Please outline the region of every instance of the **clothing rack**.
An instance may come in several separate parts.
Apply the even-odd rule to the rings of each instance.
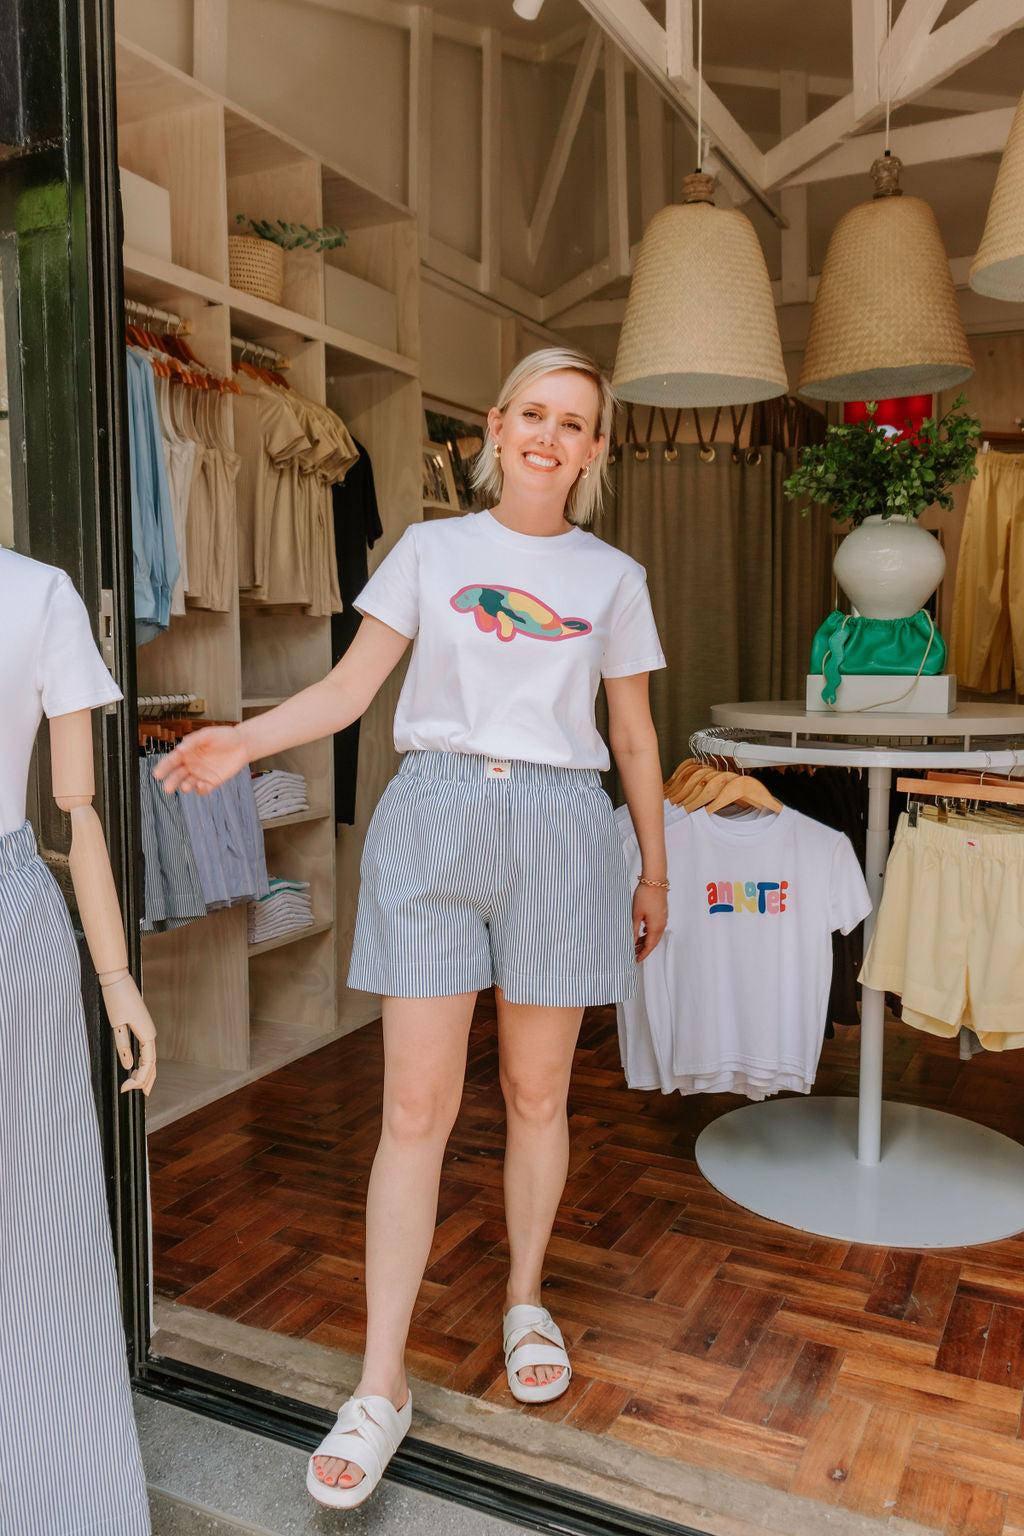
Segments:
[[[149,305],[139,300],[125,298],[124,305],[126,316],[157,322],[180,336],[192,334],[194,330],[193,324],[189,319]]]
[[[247,353],[255,360],[264,360],[274,371],[281,371],[292,367],[291,360],[287,355],[282,354],[275,349],[255,342],[232,336],[230,340],[233,349],[240,349],[243,361]]]
[[[174,714],[202,715],[205,711],[205,701],[192,693],[176,693],[163,695],[143,695],[138,697],[137,706],[139,718],[152,719]]]
[[[708,1125],[696,1142],[697,1165],[715,1188],[745,1208],[798,1229],[848,1241],[926,1249],[964,1246],[995,1240],[1024,1229],[1024,1146],[952,1113],[891,1101],[883,1105],[884,993],[862,988],[858,1098],[820,1096],[766,1101],[731,1111]],[[711,727],[690,737],[693,756],[728,756],[740,767],[812,764],[869,769],[865,876],[876,912],[889,850],[889,815],[893,770],[977,769],[987,774],[1024,768],[1024,711],[1009,705],[963,704],[944,716],[847,717],[840,726],[794,702],[772,701],[714,705]],[[865,922],[865,946],[873,929],[874,911]]]

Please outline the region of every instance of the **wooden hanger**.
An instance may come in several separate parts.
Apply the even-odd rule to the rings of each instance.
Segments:
[[[915,778],[897,778],[896,790],[918,797],[936,797],[1007,804],[1024,805],[1024,780],[1012,785],[1009,781],[991,782],[972,781],[964,777],[957,781],[935,777]]]
[[[783,804],[772,796],[764,784],[754,776],[743,774],[735,774],[706,809],[709,814],[714,814],[732,804],[745,804],[777,814],[783,810]]]

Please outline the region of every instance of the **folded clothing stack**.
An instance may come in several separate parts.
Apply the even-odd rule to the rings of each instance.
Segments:
[[[308,892],[309,882],[270,877],[268,894],[250,903],[248,910],[248,939],[250,944],[257,944],[313,924],[312,901]]]
[[[298,813],[309,809],[306,780],[302,774],[272,769],[253,771],[251,775],[253,792],[260,822],[264,822]]]

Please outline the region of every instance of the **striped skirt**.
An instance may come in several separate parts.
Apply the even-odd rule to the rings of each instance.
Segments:
[[[152,1528],[133,1414],[87,1049],[78,954],[68,913],[57,886],[37,853],[32,827],[26,822],[19,830],[0,836],[0,1385],[0,1531],[5,1536],[147,1536]]]

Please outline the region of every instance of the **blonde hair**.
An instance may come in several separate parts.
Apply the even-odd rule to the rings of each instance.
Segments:
[[[607,460],[615,404],[610,385],[597,364],[583,352],[569,347],[552,347],[535,351],[522,360],[510,373],[502,386],[495,407],[503,414],[518,394],[544,375],[558,371],[573,371],[590,378],[598,390],[598,416],[595,437],[604,436],[604,442],[600,455],[590,464],[590,474],[585,477],[581,472],[566,499],[565,518],[575,524],[586,525],[601,508],[607,483]],[[472,484],[490,506],[500,501],[504,478],[500,457],[493,452],[493,438],[488,434],[471,471]]]

